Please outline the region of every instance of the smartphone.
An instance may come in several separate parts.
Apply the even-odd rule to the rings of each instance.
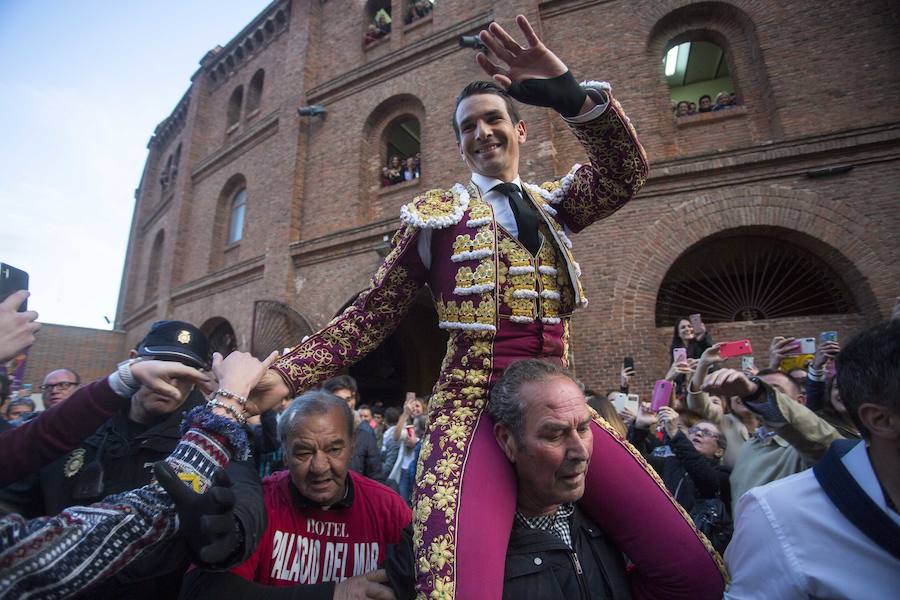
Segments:
[[[799,349],[799,354],[814,354],[816,350],[816,339],[812,337],[805,338],[799,338],[794,341],[799,344],[798,351]]]
[[[719,353],[722,358],[726,358],[738,356],[748,355],[752,354],[752,348],[749,340],[744,340],[721,343],[719,347]]]
[[[4,301],[10,295],[20,290],[27,290],[29,281],[28,273],[22,270],[5,263],[0,263],[0,302]],[[27,299],[18,309],[19,313],[27,310]]]
[[[673,388],[672,382],[665,380],[657,380],[655,383],[651,403],[651,411],[656,412],[662,407],[669,405]]]
[[[634,359],[634,358],[630,356],[626,356],[623,360],[623,369],[629,369],[633,371],[635,366]]]
[[[808,363],[811,363],[814,359],[814,354],[799,354],[785,357],[779,362],[779,371],[786,373],[798,369],[806,369]]]
[[[689,319],[696,335],[702,333],[706,330],[701,318],[701,314],[697,313],[689,315]]]
[[[637,415],[640,398],[638,394],[628,394],[627,399],[625,404],[625,408],[629,409],[632,413],[632,414]]]
[[[613,394],[612,403],[614,407],[617,412],[622,412],[626,405],[628,401],[628,394],[623,393],[619,392]]]
[[[754,358],[751,356],[741,356],[741,371],[748,371],[754,369]]]
[[[820,333],[819,338],[820,343],[833,342],[838,342],[838,335],[836,331],[825,331]]]
[[[687,352],[686,348],[675,348],[672,350],[673,358],[673,363],[686,362],[687,360]]]

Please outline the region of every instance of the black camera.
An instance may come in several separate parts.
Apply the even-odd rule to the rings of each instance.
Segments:
[[[478,36],[466,36],[464,35],[459,37],[459,43],[460,47],[465,48],[471,48],[475,50],[482,51],[488,50]]]

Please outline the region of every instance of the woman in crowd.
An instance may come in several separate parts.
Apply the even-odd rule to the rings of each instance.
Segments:
[[[687,353],[687,358],[698,359],[704,351],[712,345],[710,336],[706,330],[696,332],[690,320],[686,318],[682,318],[677,321],[673,331],[672,341],[669,348],[670,353],[677,348],[685,348]]]
[[[678,411],[665,405],[655,414],[642,409],[637,416],[630,437],[635,446],[642,451],[675,498],[687,511],[691,511],[698,500],[719,498],[726,506],[730,505],[729,469],[720,463],[727,446],[726,438],[714,423],[700,420],[689,428],[682,426]],[[649,432],[659,424],[664,434],[662,443]]]

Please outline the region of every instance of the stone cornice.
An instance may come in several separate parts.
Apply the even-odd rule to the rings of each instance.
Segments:
[[[176,307],[181,305],[238,287],[262,278],[265,270],[265,255],[260,255],[227,267],[172,289],[170,295],[172,306]]]
[[[267,7],[222,48],[218,46],[206,54],[200,61],[201,67],[215,88],[230,77],[252,56],[289,28],[291,5],[290,0],[275,0]]]
[[[650,178],[639,197],[660,196],[692,191],[706,187],[717,187],[806,174],[813,169],[847,163],[855,165],[900,159],[900,122],[883,125],[758,145],[719,153],[713,153],[661,162],[651,161]],[[818,163],[811,167],[810,161]]]
[[[161,153],[168,145],[181,131],[184,127],[190,102],[190,98],[191,88],[189,88],[179,101],[172,113],[155,128],[154,133],[148,142],[148,148],[156,146]]]
[[[126,330],[130,329],[133,324],[143,321],[150,317],[156,311],[158,303],[157,298],[138,307],[123,319],[118,325],[119,329]]]
[[[320,104],[334,102],[359,91],[395,77],[418,66],[428,64],[446,55],[459,51],[469,51],[458,47],[458,36],[478,31],[486,27],[493,18],[493,11],[489,10],[412,43],[408,44],[397,50],[337,76],[308,90],[306,96],[308,104]]]
[[[273,135],[278,130],[279,116],[279,111],[276,109],[258,121],[237,137],[229,140],[227,144],[219,149],[197,164],[191,174],[193,182],[197,182],[251,148]]]
[[[539,4],[539,10],[542,19],[563,15],[567,13],[592,7],[592,6],[611,3],[614,0],[548,0]]]
[[[346,229],[312,239],[295,242],[288,247],[295,267],[300,267],[325,261],[332,261],[363,253],[374,251],[378,252],[384,250],[389,246],[390,238],[400,225],[399,218],[393,218],[350,229]]]

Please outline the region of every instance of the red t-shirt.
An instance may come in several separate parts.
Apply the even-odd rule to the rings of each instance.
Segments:
[[[263,480],[265,506],[268,514],[268,526],[253,556],[231,571],[245,579],[266,585],[283,586],[341,581],[376,569],[386,556],[386,546],[400,541],[402,530],[411,523],[412,513],[400,496],[388,487],[348,470],[353,486],[352,505],[324,510],[317,507],[301,507],[298,493],[290,490],[290,471],[279,471]]]

